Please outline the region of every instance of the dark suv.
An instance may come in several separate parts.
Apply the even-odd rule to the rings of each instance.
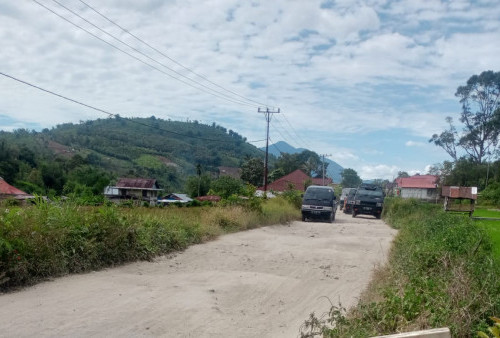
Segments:
[[[325,219],[332,223],[335,218],[336,208],[336,197],[333,188],[326,186],[317,186],[313,185],[308,187],[303,197],[302,206],[302,220],[305,221],[306,219],[317,218]]]
[[[381,187],[371,184],[362,184],[358,188],[354,197],[354,202],[352,205],[352,217],[356,217],[357,215],[362,214],[372,215],[380,220],[383,207],[384,198],[384,194]]]

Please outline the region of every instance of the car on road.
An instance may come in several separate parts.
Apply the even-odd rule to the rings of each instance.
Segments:
[[[384,194],[382,188],[376,185],[370,184],[362,184],[358,188],[354,197],[354,202],[352,205],[352,217],[356,217],[357,215],[362,214],[372,215],[379,219],[381,218],[381,214],[383,209],[384,198]]]
[[[352,211],[352,206],[354,202],[354,197],[356,193],[357,188],[352,188],[347,195],[344,200],[344,205],[343,212],[347,214],[350,214]]]
[[[302,214],[302,221],[305,221],[309,219],[327,219],[330,223],[334,221],[337,206],[336,203],[336,198],[333,187],[312,185],[307,188],[303,197],[301,210]]]

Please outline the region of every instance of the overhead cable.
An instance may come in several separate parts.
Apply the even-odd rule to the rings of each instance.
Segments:
[[[142,43],[174,63],[191,73],[219,88],[226,91],[247,101],[253,102],[259,105],[263,106],[267,106],[266,104],[256,101],[252,99],[239,94],[216,83],[207,78],[207,77],[196,72],[190,68],[182,64],[173,58],[153,46],[129,31],[129,30],[123,27],[93,7],[82,0],[78,0],[83,4],[100,16],[123,31]]]
[[[196,86],[179,78],[174,76],[147,62],[107,41],[98,36],[86,29],[66,18],[53,10],[42,4],[36,0],[31,0],[34,2],[54,14],[60,18],[90,35],[123,53],[146,65],[164,74],[191,87],[217,97],[236,104],[244,105],[252,107],[258,107],[255,105],[240,101],[216,94],[218,92],[213,89],[209,89],[212,91],[208,91],[202,88]],[[151,57],[141,53],[143,55],[149,58]],[[154,61],[158,63],[158,61]],[[167,68],[167,66],[163,66]],[[193,81],[192,79],[189,80]]]
[[[85,103],[76,100],[63,95],[41,87],[28,82],[7,74],[0,72],[0,75],[32,87],[47,93],[88,108],[97,111],[104,113],[111,117],[121,118],[136,124],[163,131],[169,133],[185,137],[203,140],[205,141],[222,142],[226,142],[225,140],[211,139],[184,134],[155,126],[149,125],[148,124],[133,120],[129,118],[124,118],[119,115]]]

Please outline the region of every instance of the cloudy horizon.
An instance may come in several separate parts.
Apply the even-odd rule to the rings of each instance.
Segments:
[[[425,173],[429,165],[449,159],[446,153],[427,141],[446,127],[445,116],[453,116],[456,122],[462,109],[454,92],[473,75],[486,70],[499,71],[500,39],[500,4],[497,0],[413,1],[369,0],[310,1],[249,1],[211,0],[161,1],[75,0],[59,1],[38,0],[18,2],[0,1],[1,71],[44,88],[124,117],[147,117],[153,115],[162,119],[195,120],[209,124],[215,122],[252,140],[265,139],[265,119],[257,111],[258,107],[279,107],[281,112],[273,117],[270,136],[273,142],[284,141],[297,148],[306,148],[321,154],[333,154],[330,158],[346,168],[354,168],[363,179],[391,178],[400,171]],[[63,123],[102,118],[106,115],[51,96],[5,77],[0,77],[2,104],[0,108],[0,130],[23,128],[39,130]],[[99,12],[152,46],[154,50],[105,19]],[[95,36],[63,20],[74,22]]]

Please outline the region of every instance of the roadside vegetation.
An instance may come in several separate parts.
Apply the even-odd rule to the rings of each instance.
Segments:
[[[438,206],[417,201],[392,198],[385,201],[384,219],[393,227],[399,230],[389,257],[388,264],[376,271],[372,282],[361,298],[357,306],[347,312],[341,305],[333,306],[328,314],[319,317],[314,314],[303,324],[302,337],[324,336],[329,337],[361,337],[441,327],[450,327],[453,337],[465,337],[476,336],[478,331],[487,331],[487,327],[491,324],[489,317],[500,314],[500,278],[499,261],[493,250],[492,238],[484,226],[463,215],[446,213]]]
[[[150,260],[159,255],[184,249],[190,245],[214,239],[221,234],[250,229],[265,225],[284,223],[300,218],[300,211],[284,198],[275,198],[267,200],[254,198],[247,200],[228,200],[217,206],[151,208],[141,207],[119,206],[108,204],[96,207],[79,205],[70,201],[50,204],[39,198],[36,205],[25,207],[6,205],[0,206],[0,291],[33,284],[42,280],[71,273],[78,273],[90,271],[138,260]]]

